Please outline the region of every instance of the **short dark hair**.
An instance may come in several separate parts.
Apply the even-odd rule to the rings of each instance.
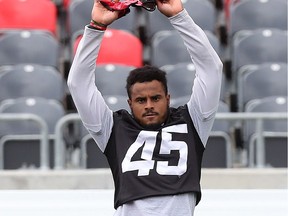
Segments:
[[[154,81],[152,80],[156,80],[162,83],[166,96],[168,92],[166,73],[166,72],[154,66],[149,65],[145,65],[145,66],[131,70],[129,74],[126,81],[126,88],[128,96],[131,100],[131,90],[130,92],[132,85],[133,85],[138,82],[140,83]]]

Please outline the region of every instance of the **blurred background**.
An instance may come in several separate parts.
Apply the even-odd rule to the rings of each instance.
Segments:
[[[5,212],[4,216],[17,215],[11,206],[18,206],[19,214],[24,212],[22,203],[25,199],[29,215],[39,212],[35,210],[37,201],[43,215],[53,215],[48,210],[45,214],[46,205],[55,206],[54,215],[64,215],[62,207],[80,206],[83,215],[111,215],[113,211],[113,184],[107,161],[81,123],[67,87],[66,82],[70,67],[85,25],[89,24],[93,0],[0,0],[0,208],[0,212]],[[199,204],[198,215],[237,215],[272,215],[285,215],[288,199],[287,190],[287,69],[287,0],[183,0],[184,6],[193,19],[205,32],[209,40],[224,64],[221,99],[215,122],[204,156],[201,182],[203,189],[203,202]],[[96,83],[111,110],[128,109],[125,87],[126,76],[131,69],[147,64],[157,66],[165,70],[167,74],[172,106],[184,105],[189,98],[195,73],[195,68],[179,35],[164,16],[157,11],[149,12],[141,8],[131,7],[131,12],[123,18],[116,21],[106,30],[97,62]],[[99,198],[105,200],[105,205],[98,202]],[[239,209],[239,202],[243,203],[244,208]],[[95,201],[84,205],[90,198]],[[73,200],[71,205],[62,203],[69,203],[69,198]],[[44,199],[48,196],[50,202]],[[104,210],[100,213],[101,205]]]

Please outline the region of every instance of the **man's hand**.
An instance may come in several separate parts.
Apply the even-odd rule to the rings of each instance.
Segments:
[[[181,0],[156,0],[158,10],[163,14],[168,17],[170,17],[175,15],[182,11],[184,8],[182,3]]]
[[[94,0],[94,3],[91,15],[92,20],[96,21],[96,22],[107,26],[117,19],[124,15],[125,13],[125,11],[113,11],[109,10],[102,5],[99,0]],[[115,2],[119,1],[120,0],[115,0]]]

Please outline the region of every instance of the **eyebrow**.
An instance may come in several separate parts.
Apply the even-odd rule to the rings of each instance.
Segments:
[[[149,98],[158,98],[163,96],[160,94],[155,94],[157,95],[153,95]],[[145,96],[139,96],[135,98],[135,100],[144,99],[148,98]]]

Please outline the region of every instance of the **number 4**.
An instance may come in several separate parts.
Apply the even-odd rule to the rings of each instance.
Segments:
[[[156,144],[156,139],[158,132],[152,131],[141,131],[138,136],[134,143],[130,146],[122,162],[122,169],[123,173],[129,171],[133,171],[138,170],[138,176],[144,176],[149,175],[149,171],[154,168],[155,161],[152,160],[154,151]],[[187,144],[183,141],[172,141],[172,134],[169,132],[187,133],[187,124],[183,124],[169,127],[163,129],[162,134],[162,139],[159,154],[170,154],[172,150],[179,150],[179,160],[177,166],[169,166],[167,161],[156,161],[156,172],[161,175],[177,175],[179,176],[185,173],[187,169],[187,165],[188,149]],[[132,161],[132,158],[136,153],[143,145],[143,149],[141,155],[141,160],[136,161]]]

